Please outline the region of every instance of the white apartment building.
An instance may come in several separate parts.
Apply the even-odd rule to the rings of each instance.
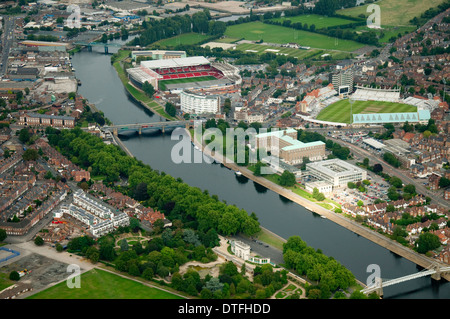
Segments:
[[[180,99],[181,111],[191,114],[213,113],[218,113],[220,108],[220,99],[218,96],[210,95],[206,95],[198,94],[187,91],[182,91],[180,94]]]

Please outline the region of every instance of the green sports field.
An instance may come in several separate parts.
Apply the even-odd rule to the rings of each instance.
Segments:
[[[261,54],[267,52],[271,52],[277,54],[284,54],[288,56],[292,56],[301,59],[308,59],[315,58],[319,60],[321,55],[326,53],[331,55],[333,59],[341,59],[352,58],[352,53],[348,52],[335,51],[329,50],[311,49],[307,50],[291,48],[279,47],[275,47],[262,44],[245,43],[237,45],[236,49],[245,52],[252,52],[257,54]]]
[[[370,101],[355,101],[352,108],[352,114],[363,114],[386,113],[394,113],[415,112],[417,111],[417,107],[410,105],[392,102]],[[348,99],[344,99],[330,105],[320,112],[316,119],[325,121],[343,123],[350,123],[350,116],[351,106]]]
[[[380,11],[381,25],[402,26],[410,25],[410,20],[421,15],[424,12],[430,8],[435,7],[444,2],[446,0],[426,0],[428,1],[420,0],[380,0],[375,3],[380,6]],[[363,13],[367,18],[373,12],[367,12],[367,8],[369,4],[352,8],[337,10],[335,13],[348,16],[357,17]]]
[[[177,36],[165,39],[155,42],[155,44],[159,44],[163,46],[189,45],[196,44],[208,38],[209,37],[208,35],[204,35],[197,33],[186,33]]]
[[[98,269],[93,269],[81,275],[81,288],[68,288],[65,281],[58,284],[31,296],[27,299],[182,299],[182,298],[165,291],[150,287],[132,280]]]
[[[329,17],[313,14],[303,15],[288,17],[283,17],[271,19],[274,21],[282,22],[285,20],[290,20],[292,24],[295,23],[300,22],[303,24],[307,24],[308,26],[315,25],[316,29],[320,29],[328,27],[335,26],[344,25],[356,22],[357,21],[340,18],[334,17]]]
[[[365,45],[354,41],[338,39],[315,33],[274,25],[266,24],[256,21],[258,22],[252,22],[228,26],[226,30],[225,35],[230,38],[243,38],[247,40],[256,41],[262,40],[269,43],[277,43],[281,44],[290,43],[297,43],[302,46],[308,46],[312,48],[331,50],[338,50],[350,52],[359,49]]]
[[[212,76],[203,76],[201,77],[185,78],[169,80],[160,80],[158,83],[159,88],[160,90],[164,90],[166,89],[166,85],[172,84],[185,83],[194,82],[198,82],[207,81],[216,80],[216,78]]]

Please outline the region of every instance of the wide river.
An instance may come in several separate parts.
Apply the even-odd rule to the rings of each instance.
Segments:
[[[175,164],[171,159],[171,150],[178,141],[172,140],[170,133],[131,137],[123,140],[126,146],[136,158],[150,165],[152,168],[183,179],[188,184],[217,195],[220,199],[244,209],[249,213],[255,212],[262,226],[286,239],[297,234],[312,247],[321,249],[326,255],[333,257],[348,268],[364,284],[371,273],[367,272],[367,267],[372,264],[379,265],[382,279],[391,279],[415,273],[421,270],[413,263],[366,239],[328,220],[311,213],[301,206],[281,197],[274,192],[266,189],[245,178],[239,178],[231,171],[221,165],[204,163],[194,164]],[[105,55],[102,48],[96,48],[91,52],[83,51],[75,54],[72,59],[77,78],[83,83],[78,92],[93,103],[115,124],[125,124],[154,122],[163,120],[160,116],[147,111],[130,99],[110,62],[110,55]],[[384,288],[384,299],[443,299],[450,298],[450,284],[444,280],[437,282],[428,277],[424,277]]]

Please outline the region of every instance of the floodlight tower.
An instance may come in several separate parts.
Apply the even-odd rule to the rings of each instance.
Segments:
[[[445,93],[446,89],[446,80],[447,79],[443,78],[444,87],[443,96],[443,102],[445,102],[445,98],[446,92]]]
[[[352,97],[349,97],[349,102],[351,107],[350,110],[350,120],[349,124],[351,128],[352,138],[352,144],[353,142],[353,126],[352,109],[354,102],[355,102]]]

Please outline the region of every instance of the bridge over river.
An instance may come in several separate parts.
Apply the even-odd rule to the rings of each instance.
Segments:
[[[361,291],[365,294],[369,294],[375,292],[382,297],[383,293],[383,288],[415,279],[427,276],[431,276],[432,279],[436,280],[440,280],[442,275],[446,275],[450,274],[450,267],[443,267],[437,264],[433,264],[428,267],[428,269],[424,269],[417,273],[401,277],[394,279],[390,279],[388,280],[380,278],[375,278],[375,283],[369,286]]]
[[[182,121],[171,121],[159,122],[145,123],[125,124],[117,125],[103,126],[102,129],[110,131],[115,135],[126,133],[126,134],[133,133],[137,133],[140,135],[144,132],[160,131],[164,133],[166,129],[172,129],[180,127],[183,127],[187,129],[194,127],[194,124],[198,124],[199,121],[189,120]]]

